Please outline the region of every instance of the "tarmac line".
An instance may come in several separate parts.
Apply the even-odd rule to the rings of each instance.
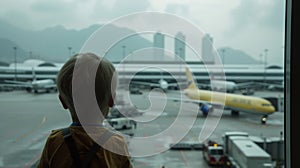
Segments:
[[[188,162],[185,156],[184,157],[184,153],[180,150],[179,152],[183,161],[184,161],[186,167],[187,165],[188,167]]]
[[[32,133],[36,130],[40,128],[46,121],[46,116],[43,116],[43,117],[40,123],[38,124],[40,125],[38,125],[28,132],[21,135],[22,136],[17,137],[15,141],[13,142],[17,142],[26,137]]]

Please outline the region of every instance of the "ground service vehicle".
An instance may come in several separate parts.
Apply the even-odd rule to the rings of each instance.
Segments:
[[[217,142],[211,140],[207,140],[203,145],[203,157],[209,165],[223,165],[225,161],[224,149],[222,145],[217,143]]]
[[[121,117],[123,118],[116,118],[108,119],[108,123],[114,128],[117,130],[127,129],[131,129],[132,127],[133,124],[134,126],[134,121],[129,119],[125,117]]]
[[[108,115],[109,118],[117,118],[132,117],[139,116],[143,114],[143,112],[140,112],[137,108],[136,106],[129,104],[124,104],[122,105],[114,105],[111,109],[109,114]]]
[[[271,156],[248,137],[248,133],[244,132],[226,132],[223,137],[224,143],[224,150],[226,158],[226,163],[225,165],[230,168],[261,168],[272,167],[272,163]]]

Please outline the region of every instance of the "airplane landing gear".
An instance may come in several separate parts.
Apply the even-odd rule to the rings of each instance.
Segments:
[[[28,87],[27,89],[26,87],[26,91],[29,93],[31,93],[32,89]]]
[[[266,123],[268,117],[269,116],[265,115],[261,118],[261,123],[263,124],[267,124]]]
[[[232,110],[231,113],[232,116],[239,116],[239,111],[235,110]]]

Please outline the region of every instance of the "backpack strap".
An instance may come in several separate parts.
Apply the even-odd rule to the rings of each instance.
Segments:
[[[72,133],[70,132],[69,128],[64,128],[63,127],[62,132],[65,142],[67,145],[69,149],[70,153],[72,157],[76,167],[80,168],[81,166],[80,158],[79,154],[77,150],[77,148],[74,141],[72,137]]]
[[[101,147],[102,146],[100,146],[95,142],[93,142],[93,146],[91,148],[89,152],[84,159],[83,164],[83,168],[85,168],[89,167],[90,164],[93,158],[96,153]],[[99,139],[98,138],[98,142],[100,142],[104,144],[114,133],[108,130],[109,131],[107,131],[101,135]]]
[[[72,133],[70,132],[69,128],[63,128],[62,131],[63,136],[65,141],[68,146],[70,152],[74,162],[75,162],[75,166],[79,168],[83,167],[84,168],[88,168],[93,158],[96,153],[101,147],[95,142],[93,142],[93,145],[90,150],[85,157],[83,161],[83,164],[81,164],[80,157],[78,152],[74,141],[72,137]],[[102,134],[98,140],[98,142],[100,142],[104,144],[110,137],[114,135],[114,133],[109,130]]]

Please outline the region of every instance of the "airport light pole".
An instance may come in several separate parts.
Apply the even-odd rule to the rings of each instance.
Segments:
[[[122,59],[123,63],[122,62],[123,66],[123,79],[124,81],[123,82],[125,83],[125,66],[124,68],[125,64],[124,66],[125,61],[126,51],[126,46],[124,45],[122,46],[123,52],[123,61]]]
[[[180,46],[179,51],[179,56],[180,54],[179,61],[180,69],[179,76],[179,80],[181,83],[181,74],[182,70],[181,65],[182,67],[181,62],[180,57],[181,59],[183,55],[182,50],[182,49]]]
[[[264,50],[265,54],[264,67],[264,83],[266,83],[266,76],[267,62],[267,57],[268,49],[266,49]]]
[[[222,60],[224,66],[225,63],[225,49],[222,49]]]
[[[263,64],[263,57],[262,59],[263,55],[261,54],[259,54],[260,62],[260,64]]]
[[[32,51],[29,51],[29,58],[32,59]]]
[[[17,47],[15,47],[17,46],[13,47],[14,51],[14,76],[15,74],[14,79],[16,82],[17,78]]]
[[[69,53],[69,57],[71,57],[71,53],[72,47],[68,47]]]

